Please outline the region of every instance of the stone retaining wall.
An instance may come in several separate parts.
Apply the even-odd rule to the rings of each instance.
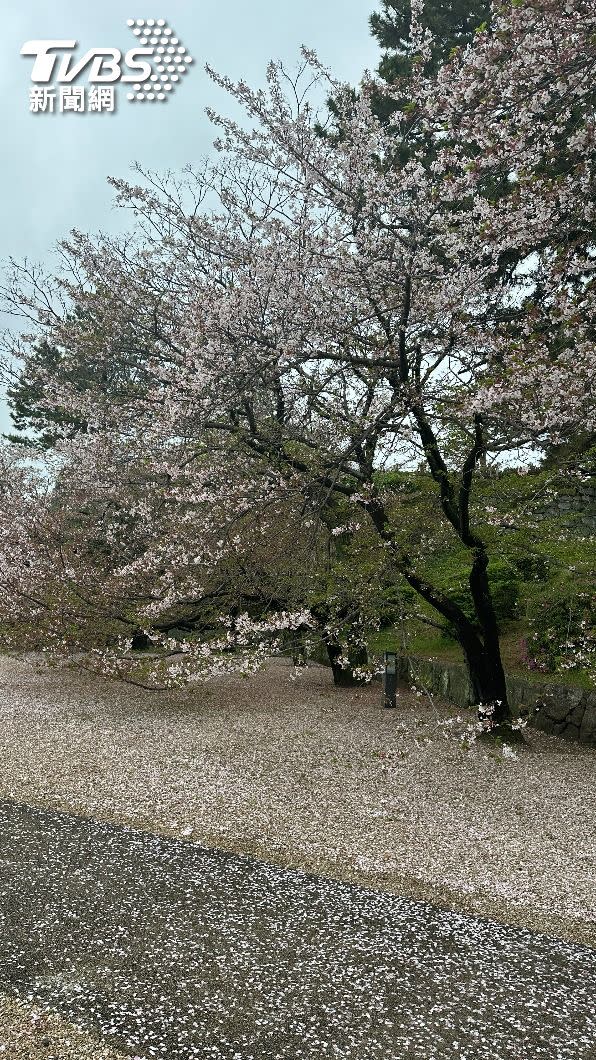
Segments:
[[[530,724],[542,731],[590,746],[596,747],[596,692],[555,684],[536,684],[516,676],[507,676],[507,686],[509,702],[514,713],[528,715]],[[473,706],[473,694],[464,664],[450,664],[413,657],[400,656],[398,660],[398,671],[401,681],[441,696],[461,707]]]
[[[596,481],[593,479],[588,482],[579,483],[574,487],[570,487],[568,483],[564,483],[560,488],[560,492],[546,504],[543,510],[538,512],[535,517],[539,520],[550,519],[554,517],[567,526],[575,530],[583,536],[593,534],[596,530]]]

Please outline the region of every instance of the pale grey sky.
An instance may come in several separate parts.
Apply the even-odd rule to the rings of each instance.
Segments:
[[[52,0],[4,0],[1,19],[3,56],[0,66],[0,122],[4,143],[0,201],[1,259],[25,256],[48,263],[54,243],[72,227],[87,230],[115,228],[118,224],[106,179],[107,175],[125,176],[133,159],[153,168],[175,168],[210,154],[213,130],[205,114],[205,106],[230,112],[230,100],[211,83],[204,71],[205,62],[232,77],[261,85],[270,58],[295,63],[301,43],[313,48],[340,78],[356,83],[365,68],[375,68],[379,52],[368,31],[368,19],[376,0],[162,0],[157,10],[137,3],[135,8],[118,0]],[[79,56],[92,47],[116,47],[125,52],[135,42],[126,23],[129,18],[165,18],[195,60],[193,67],[168,103],[128,103],[120,87],[117,114],[30,114],[28,100],[33,59],[20,56],[21,46],[30,39],[77,39]],[[0,410],[0,429],[6,429],[9,420],[4,409]]]

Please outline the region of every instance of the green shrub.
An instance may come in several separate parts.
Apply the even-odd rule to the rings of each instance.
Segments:
[[[526,645],[526,661],[529,668],[551,673],[573,670],[585,672],[591,679],[596,678],[596,585],[559,584],[549,586],[547,591],[529,601],[527,608],[528,634]]]
[[[514,558],[512,562],[517,573],[522,581],[527,582],[535,581],[544,582],[548,581],[550,575],[551,567],[548,557],[540,553],[534,552],[528,552],[527,554],[519,555]]]

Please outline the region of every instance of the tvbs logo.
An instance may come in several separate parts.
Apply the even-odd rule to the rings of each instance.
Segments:
[[[53,111],[57,85],[61,110],[85,110],[85,88],[74,84],[84,72],[89,86],[89,99],[95,103],[86,109],[115,110],[114,85],[121,84],[130,86],[126,98],[132,102],[166,102],[189,69],[193,59],[164,19],[129,19],[127,24],[137,39],[136,46],[130,48],[124,55],[120,49],[108,47],[92,48],[80,57],[76,56],[77,41],[64,39],[30,40],[21,47],[21,55],[34,57],[31,79],[34,85],[30,90],[30,110]],[[103,99],[105,106],[96,105]]]

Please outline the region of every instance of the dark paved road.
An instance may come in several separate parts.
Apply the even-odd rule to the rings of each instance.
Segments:
[[[0,989],[45,1002],[67,1017],[92,1027],[142,1057],[238,1060],[409,1060],[579,1060],[596,1055],[596,951],[412,902],[197,847],[67,815],[0,802]]]

